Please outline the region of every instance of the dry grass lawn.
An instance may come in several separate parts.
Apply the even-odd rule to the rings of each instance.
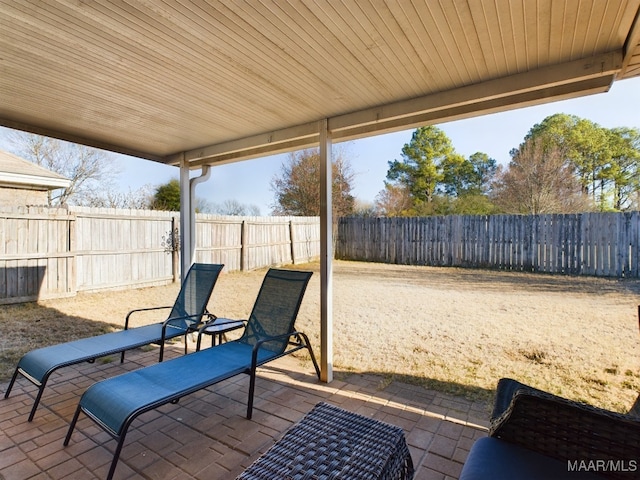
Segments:
[[[638,329],[637,307],[640,302],[640,281],[556,276],[491,271],[407,266],[337,261],[334,266],[334,364],[337,371],[377,372],[383,375],[382,385],[396,378],[480,400],[489,400],[499,377],[508,376],[560,395],[619,411],[627,410],[640,392],[640,337]],[[7,380],[22,352],[39,346],[103,332],[121,325],[128,310],[139,307],[171,304],[175,298],[178,285],[81,295],[71,298],[0,307],[0,379]],[[223,273],[214,290],[209,309],[221,317],[244,318],[251,309],[265,270],[245,273]],[[299,315],[298,328],[309,334],[319,355],[319,276],[317,263],[293,267],[315,271]],[[136,321],[140,324],[160,320],[149,316]]]

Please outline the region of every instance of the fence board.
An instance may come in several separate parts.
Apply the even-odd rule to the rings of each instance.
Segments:
[[[629,239],[630,243],[629,254],[629,262],[630,266],[629,275],[632,278],[638,278],[639,274],[639,264],[638,259],[640,255],[640,212],[633,212],[630,217],[629,225],[630,233]]]
[[[458,216],[415,218],[345,218],[339,220],[336,239],[336,257],[357,260],[440,266],[484,267],[508,270],[639,278],[640,234],[640,212],[626,213],[588,213],[576,215],[535,215]],[[176,212],[141,211],[76,208],[68,211],[61,209],[23,208],[0,211],[0,304],[57,296],[74,295],[77,291],[168,283],[173,280],[176,254],[166,244],[177,221]],[[252,269],[273,265],[308,262],[319,257],[319,220],[315,217],[231,217],[196,215],[196,261],[225,264],[228,270]]]

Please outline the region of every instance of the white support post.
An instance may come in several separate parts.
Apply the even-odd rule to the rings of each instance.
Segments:
[[[326,119],[319,122],[320,184],[320,274],[321,338],[321,381],[329,383],[333,380],[333,305],[332,284],[333,274],[332,270],[333,250],[332,180],[332,144],[331,135],[328,129],[328,122]]]
[[[188,271],[192,263],[194,253],[192,247],[193,244],[192,235],[191,196],[190,191],[190,175],[188,166],[183,153],[180,163],[180,228],[181,242],[180,246],[181,254],[181,278],[183,283]]]

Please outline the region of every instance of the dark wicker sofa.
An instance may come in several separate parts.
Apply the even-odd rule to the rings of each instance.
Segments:
[[[472,447],[459,480],[508,479],[593,479],[597,478],[624,479],[640,478],[640,431],[639,400],[628,414],[620,414],[573,401],[533,388],[511,379],[501,379],[498,384],[495,403],[488,437],[478,440]]]

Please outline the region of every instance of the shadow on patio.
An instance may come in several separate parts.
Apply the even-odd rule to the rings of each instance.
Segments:
[[[457,479],[466,456],[474,441],[485,435],[489,412],[486,405],[399,382],[386,383],[376,374],[345,374],[330,384],[319,383],[311,367],[302,367],[299,359],[288,356],[259,369],[253,420],[245,420],[248,377],[242,375],[183,398],[177,405],[167,405],[138,417],[129,431],[114,478],[185,479],[233,479],[256,459],[318,403],[323,401],[403,428],[416,470],[415,480],[440,479]],[[63,447],[62,443],[81,393],[93,382],[156,362],[157,351],[132,351],[122,365],[113,357],[113,363],[99,362],[66,368],[53,375],[32,423],[26,421],[37,389],[24,379],[19,379],[10,397],[0,401],[0,480],[45,479],[82,479],[105,478],[116,442],[82,415],[68,447]],[[177,344],[168,351],[168,357],[180,355],[182,346]],[[7,382],[0,389],[6,392]]]

